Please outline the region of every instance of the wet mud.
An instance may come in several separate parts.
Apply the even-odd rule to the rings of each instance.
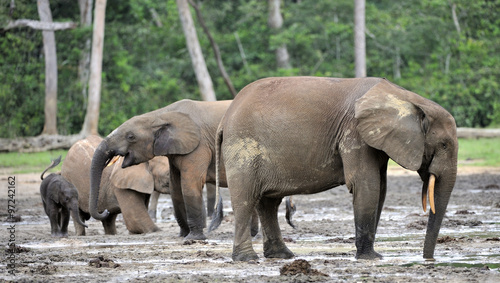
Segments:
[[[420,196],[422,183],[416,174],[397,168],[389,172],[387,197],[377,233],[375,249],[385,257],[375,261],[355,260],[353,208],[351,196],[345,187],[338,187],[319,194],[293,197],[298,211],[294,214],[295,230],[285,222],[285,203],[280,206],[279,219],[283,236],[288,246],[296,254],[294,259],[267,259],[263,257],[261,232],[254,239],[254,248],[259,255],[259,260],[247,263],[233,262],[231,257],[234,223],[228,190],[222,189],[225,216],[220,228],[211,233],[206,241],[185,241],[178,236],[179,230],[174,218],[170,195],[162,195],[159,199],[157,224],[163,231],[142,235],[129,235],[120,215],[117,221],[118,235],[105,235],[101,223],[92,219],[88,223],[87,236],[75,236],[71,221],[68,238],[54,238],[50,236],[50,225],[41,203],[38,174],[1,174],[0,179],[5,188],[0,198],[1,242],[0,281],[25,282],[402,282],[500,282],[500,168],[472,169],[461,168],[443,223],[435,254],[435,261],[424,261],[422,252],[428,214],[422,211]],[[16,176],[14,222],[9,222],[7,182],[9,176]]]

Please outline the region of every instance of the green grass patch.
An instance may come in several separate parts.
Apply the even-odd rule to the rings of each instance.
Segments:
[[[52,159],[56,159],[61,154],[63,162],[68,150],[54,150],[50,151],[31,153],[24,153],[14,152],[4,153],[0,153],[0,168],[8,168],[8,173],[14,174],[19,173],[41,173],[44,169],[50,165]],[[51,170],[52,172],[56,172],[61,170],[62,161],[58,166]]]
[[[493,166],[500,167],[500,138],[483,138],[479,139],[459,139],[459,149],[458,158],[459,166]],[[50,164],[51,160],[56,158],[61,154],[63,162],[68,150],[55,150],[51,151],[32,153],[19,153],[15,152],[5,153],[0,153],[0,168],[8,168],[8,173],[40,173]],[[399,166],[394,161],[390,160],[388,166]],[[60,170],[60,165],[54,169],[54,172]]]
[[[458,154],[459,166],[467,165],[478,166],[500,166],[500,138],[483,138],[481,139],[459,139],[459,150]]]

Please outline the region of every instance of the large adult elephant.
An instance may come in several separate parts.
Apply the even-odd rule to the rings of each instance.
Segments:
[[[115,220],[118,214],[122,213],[125,224],[130,233],[146,233],[160,230],[151,219],[148,213],[148,204],[151,193],[156,192],[167,193],[169,188],[169,167],[167,158],[159,156],[139,165],[122,169],[123,157],[103,170],[103,176],[100,183],[101,195],[97,207],[102,210],[107,209],[110,213],[108,218],[101,220],[106,234],[116,234]],[[103,139],[98,136],[91,136],[77,142],[69,150],[62,167],[62,175],[78,189],[80,213],[83,219],[89,219],[90,173],[92,158],[96,149]],[[85,226],[75,222],[76,235],[85,235]]]
[[[215,135],[219,121],[232,101],[219,101],[211,102],[203,101],[181,100],[166,107],[131,118],[110,133],[99,145],[93,157],[90,182],[91,186],[90,203],[90,214],[97,219],[106,219],[111,212],[97,205],[99,197],[99,186],[103,174],[106,170],[106,165],[113,156],[117,155],[124,156],[122,168],[148,161],[156,156],[168,156],[170,168],[170,192],[174,208],[174,213],[180,228],[180,235],[188,239],[206,239],[203,230],[206,225],[206,214],[203,203],[202,188],[205,183],[215,183]],[[225,180],[223,167],[221,180]]]
[[[227,111],[218,129],[217,138],[220,145],[235,218],[235,233],[232,258],[237,261],[246,261],[259,258],[252,247],[248,222],[251,209],[257,207],[264,235],[263,242],[265,257],[288,258],[295,256],[286,246],[282,238],[277,219],[277,208],[283,197],[288,195],[317,193],[345,183],[353,196],[357,259],[381,258],[380,254],[374,251],[375,236],[386,194],[388,158],[392,159],[405,168],[418,172],[423,182],[422,200],[425,211],[428,192],[431,206],[424,245],[424,258],[432,260],[441,223],[456,179],[458,145],[454,118],[439,105],[412,92],[406,90],[382,78],[364,78],[348,79],[309,77],[264,78],[250,84],[240,91]],[[217,225],[217,216],[212,224]]]

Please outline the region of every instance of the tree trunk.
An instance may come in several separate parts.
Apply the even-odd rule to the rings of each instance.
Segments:
[[[105,12],[106,8],[106,0],[96,0],[94,16],[94,23],[92,45],[90,68],[89,94],[87,110],[83,127],[81,133],[84,137],[92,134],[98,135],[98,125],[100,106],[102,71],[103,45],[104,39]]]
[[[84,102],[83,107],[86,108],[87,102],[87,93],[89,80],[90,66],[90,54],[91,38],[87,37],[80,59],[78,69],[78,75],[82,88],[82,94]],[[78,0],[79,4],[80,12],[80,27],[88,27],[92,25],[92,8],[93,0]]]
[[[269,11],[268,24],[271,29],[277,31],[281,29],[283,24],[283,19],[280,10],[281,0],[269,0]],[[290,69],[291,65],[289,59],[289,55],[287,49],[286,44],[282,44],[281,46],[276,49],[276,53],[277,67],[279,68]]]
[[[366,54],[365,31],[365,0],[354,0],[354,34],[355,64],[355,77],[367,77],[366,68]]]
[[[50,31],[44,30],[42,33],[43,37],[43,41],[45,61],[45,105],[44,107],[45,121],[42,135],[57,135],[57,81],[58,77],[57,64],[57,58],[54,31]],[[52,23],[52,17],[48,0],[38,0],[37,3],[38,11],[41,21]]]
[[[210,42],[217,62],[217,65],[227,87],[229,91],[234,98],[236,96],[237,92],[233,85],[231,80],[225,69],[221,56],[219,48],[217,44],[213,38],[206,24],[199,8],[197,4],[195,4],[192,0],[188,0],[191,6],[195,9],[198,20]]]
[[[212,81],[205,62],[196,32],[187,0],[176,0],[178,8],[179,14],[186,40],[186,43],[189,51],[196,77],[199,86],[202,99],[206,101],[215,101],[216,99]]]

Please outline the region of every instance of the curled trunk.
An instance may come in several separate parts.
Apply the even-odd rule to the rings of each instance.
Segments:
[[[70,209],[70,213],[72,218],[73,218],[73,221],[85,227],[86,228],[88,228],[88,226],[80,219],[79,214],[78,202],[75,203],[77,204],[73,204]]]
[[[108,146],[106,140],[103,140],[100,144],[95,151],[92,159],[90,175],[90,186],[89,207],[89,211],[92,217],[98,220],[102,220],[106,219],[109,214],[108,210],[106,208],[103,213],[98,213],[98,201],[100,185],[103,171],[110,159],[114,156],[114,152],[108,149]]]

